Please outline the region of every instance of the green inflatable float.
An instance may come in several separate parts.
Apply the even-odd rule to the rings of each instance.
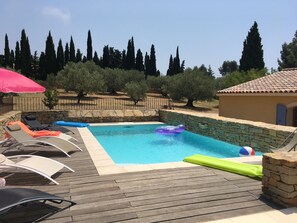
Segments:
[[[235,173],[255,178],[262,178],[262,165],[257,165],[242,163],[233,162],[228,160],[223,160],[223,159],[206,156],[196,154],[185,158],[184,159],[183,161],[195,164],[201,165],[218,169]]]

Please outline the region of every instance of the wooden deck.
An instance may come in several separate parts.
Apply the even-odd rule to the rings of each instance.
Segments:
[[[101,223],[108,222],[142,223],[149,222],[199,222],[232,217],[271,210],[280,208],[261,198],[261,182],[256,180],[238,175],[199,166],[192,167],[138,172],[99,176],[83,143],[78,143],[85,151],[72,153],[69,159],[55,149],[48,149],[37,154],[53,158],[62,162],[74,169],[76,173],[63,172],[53,177],[61,184],[54,185],[44,178],[32,173],[18,173],[6,178],[8,187],[25,187],[34,188],[67,198],[78,204],[49,217],[45,222],[97,222]],[[30,212],[23,212],[8,222],[23,222]],[[5,155],[24,154],[25,152],[14,152],[6,152]],[[79,133],[75,131],[77,139],[82,142]],[[26,149],[26,153],[31,152]]]

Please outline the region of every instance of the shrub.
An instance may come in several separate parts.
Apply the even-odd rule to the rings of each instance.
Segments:
[[[51,110],[57,105],[59,100],[58,97],[58,92],[57,90],[53,90],[47,89],[44,94],[45,94],[45,98],[42,101],[46,107],[47,107]]]

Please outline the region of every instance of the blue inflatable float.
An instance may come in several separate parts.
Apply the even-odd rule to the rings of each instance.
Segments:
[[[53,124],[61,126],[76,127],[88,127],[89,125],[88,123],[78,122],[72,122],[66,121],[68,122],[64,121],[57,121],[53,123]]]

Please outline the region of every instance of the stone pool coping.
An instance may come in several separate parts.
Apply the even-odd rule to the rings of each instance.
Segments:
[[[185,167],[183,168],[196,166],[198,165],[189,163],[183,162],[174,162],[151,164],[146,164],[126,165],[128,166],[120,165],[116,165],[114,162],[90,131],[86,128],[78,128],[78,130],[81,135],[85,145],[87,149],[96,168],[99,175],[103,175],[123,173],[131,172],[144,171],[154,170],[159,169],[178,168]],[[262,156],[253,156],[251,157],[225,158],[227,159],[239,162],[262,162]],[[109,123],[91,124],[91,126],[114,125],[121,125],[126,124],[124,125],[135,124],[164,124],[161,122],[119,122],[117,123]]]

